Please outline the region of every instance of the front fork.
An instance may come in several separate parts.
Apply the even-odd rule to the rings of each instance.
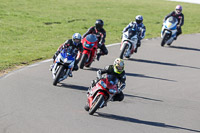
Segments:
[[[91,98],[94,96],[90,96],[90,94],[87,95],[89,96],[88,99],[89,107],[91,108],[92,105],[95,101],[99,95],[103,95],[104,97],[104,99],[105,99],[105,94],[101,93],[103,92],[98,92],[94,98],[95,99]],[[102,104],[100,106],[101,109],[104,105],[105,103],[105,100],[102,102]]]

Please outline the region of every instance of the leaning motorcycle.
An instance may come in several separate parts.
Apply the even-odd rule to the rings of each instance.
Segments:
[[[119,93],[118,87],[118,80],[115,76],[111,75],[104,75],[107,76],[103,78],[98,81],[95,86],[91,87],[90,88],[87,93],[87,102],[85,106],[85,110],[88,111],[90,115],[93,115],[96,111],[97,109],[102,108],[107,105],[107,102],[111,100],[115,94]]]
[[[61,50],[61,51],[55,60],[54,64],[53,65],[52,72],[53,78],[54,82],[53,80],[53,85],[55,85],[56,87],[57,83],[58,83],[62,81],[68,77],[70,71],[73,69],[75,61],[76,55],[76,51],[71,48],[67,48],[66,50],[65,48]]]
[[[121,50],[120,57],[122,60],[125,56],[125,58],[130,58],[130,56],[134,53],[134,49],[135,50],[137,46],[138,36],[135,28],[131,28],[133,29],[130,29],[123,33],[121,45],[120,50]]]
[[[90,67],[90,66],[95,59],[97,54],[98,43],[98,39],[97,39],[96,35],[92,34],[87,35],[84,39],[83,37],[82,42],[84,50],[82,53],[81,58],[80,64],[80,68],[83,69],[85,65],[85,67]]]
[[[163,24],[161,32],[161,36],[162,40],[161,42],[161,46],[162,46],[166,45],[164,44],[171,45],[174,40],[174,38],[176,38],[177,31],[177,27],[178,21],[175,17],[172,16],[168,18]]]

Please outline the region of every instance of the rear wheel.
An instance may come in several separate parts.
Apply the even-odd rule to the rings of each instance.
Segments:
[[[82,57],[80,64],[80,68],[83,69],[86,62],[88,58],[89,57],[85,54],[83,54]]]
[[[104,100],[104,96],[102,95],[98,95],[96,99],[92,105],[92,106],[89,110],[89,114],[92,115],[93,115],[100,106]]]
[[[122,50],[120,56],[121,59],[123,59],[123,58],[126,53],[128,49],[128,44],[125,44],[125,45]]]
[[[59,68],[58,72],[56,74],[55,78],[53,82],[53,86],[54,84],[56,86],[58,82],[58,81],[60,78],[60,77],[62,74],[64,70],[64,66],[62,64]]]

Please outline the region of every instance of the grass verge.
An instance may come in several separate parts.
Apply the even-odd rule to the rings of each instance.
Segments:
[[[77,32],[84,34],[88,28],[94,25],[95,20],[100,18],[104,20],[105,25],[104,27],[107,32],[106,44],[121,42],[121,32],[128,23],[133,20],[136,15],[141,14],[144,18],[144,23],[147,29],[146,38],[150,38],[160,36],[161,27],[164,16],[173,10],[177,4],[181,4],[183,7],[183,12],[185,16],[185,24],[183,27],[183,34],[200,33],[200,12],[199,5],[166,1],[162,0],[96,0],[54,0],[14,0],[0,0],[0,72],[4,71],[7,69],[11,69],[17,66],[30,64],[36,61],[47,59],[52,57],[58,46],[71,37],[73,33]]]

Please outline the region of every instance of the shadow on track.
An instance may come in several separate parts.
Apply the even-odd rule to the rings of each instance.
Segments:
[[[62,85],[58,87],[63,87],[71,89],[79,90],[86,91],[88,90],[88,87],[84,86],[76,85],[69,84],[59,83]]]
[[[147,76],[143,74],[127,73],[126,74],[127,76],[131,76],[144,78],[148,78],[161,80],[173,82],[177,82],[178,81],[167,79],[161,78],[149,76]]]
[[[127,94],[124,94],[125,97],[137,98],[142,99],[153,101],[158,102],[164,102],[164,101],[156,99],[154,99],[146,97],[139,96]]]
[[[149,121],[141,120],[129,117],[116,115],[112,114],[102,113],[96,113],[99,115],[93,115],[97,117],[101,117],[103,118],[115,120],[127,122],[133,123],[146,125],[151,126],[166,128],[176,129],[180,129],[188,131],[199,132],[200,132],[199,130],[196,130],[187,128],[181,127],[170,125],[164,123]]]
[[[185,47],[181,46],[171,46],[167,48],[172,48],[184,50],[187,50],[200,52],[200,49],[194,48]]]
[[[200,69],[199,67],[188,66],[184,65],[180,65],[173,63],[169,63],[157,61],[146,60],[142,59],[129,59],[126,61],[134,61],[144,63],[148,63],[162,65],[170,66],[183,67],[196,69]]]
[[[93,71],[97,71],[101,69],[99,68],[95,68],[92,67],[88,68],[84,68],[84,70]]]

